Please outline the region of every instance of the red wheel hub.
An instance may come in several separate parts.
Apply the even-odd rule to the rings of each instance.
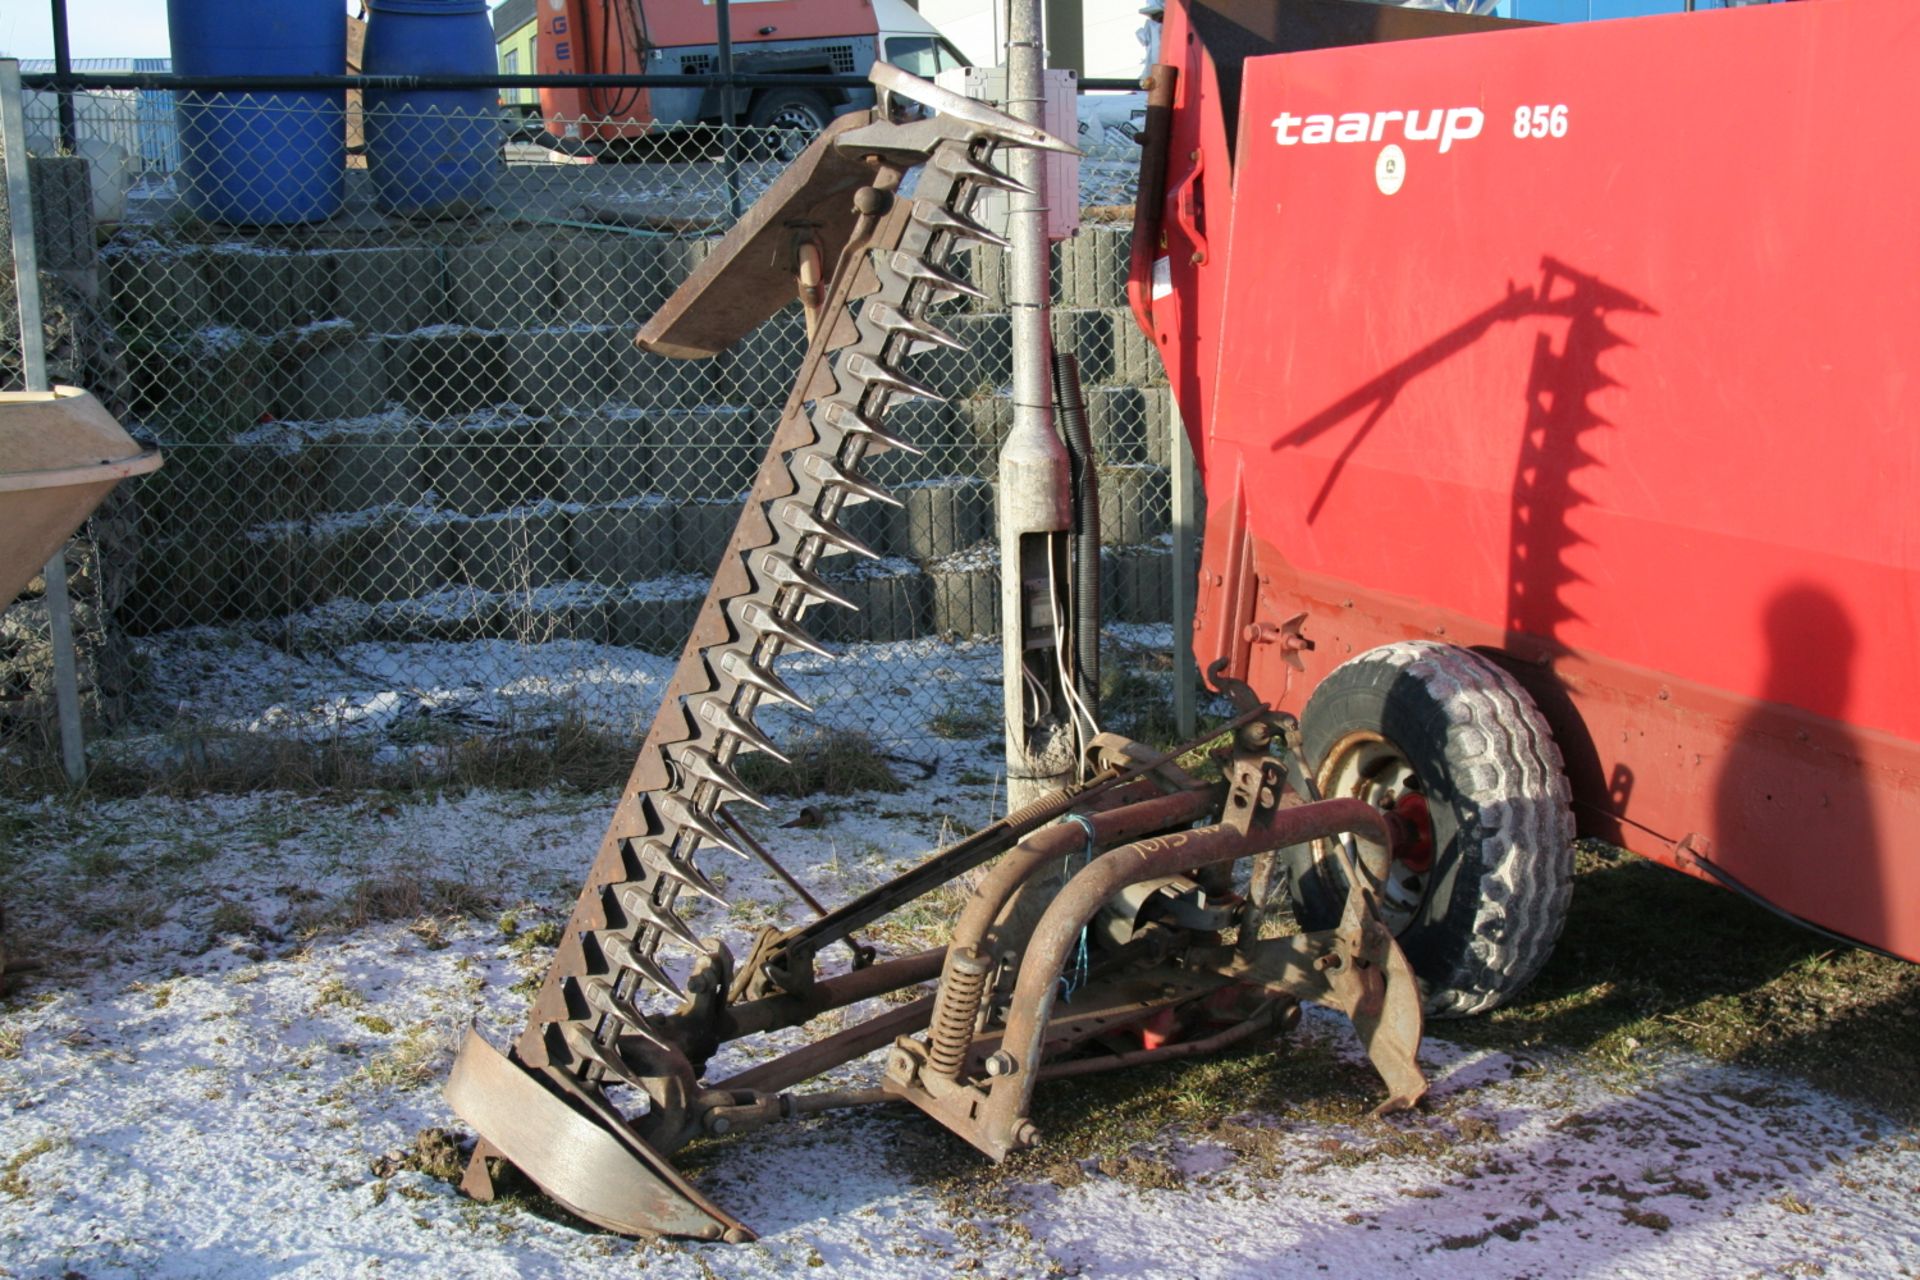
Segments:
[[[1424,873],[1431,867],[1434,854],[1434,840],[1428,803],[1422,794],[1410,792],[1399,797],[1394,803],[1390,813],[1399,820],[1394,849],[1395,859],[1412,871]]]

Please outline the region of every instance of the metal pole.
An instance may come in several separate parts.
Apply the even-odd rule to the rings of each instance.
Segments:
[[[732,79],[734,72],[733,41],[732,43],[730,0],[714,0],[717,34],[717,56],[718,72],[723,81],[720,93],[721,118],[723,125],[730,127],[736,122],[735,100]]]
[[[1010,173],[1032,193],[1010,193],[1008,294],[1011,317],[1014,420],[999,459],[999,529],[1004,708],[1009,811],[1017,810],[1069,780],[1074,763],[1074,733],[1058,662],[1050,595],[1066,582],[1064,553],[1071,524],[1069,456],[1054,426],[1049,307],[1051,288],[1046,220],[1047,199],[1045,154],[1023,147],[1012,152]],[[1009,0],[1006,110],[1021,121],[1043,128],[1045,100],[1041,0]]]
[[[46,370],[43,321],[40,297],[19,65],[16,59],[0,59],[0,149],[4,152],[24,384],[27,391],[51,390]],[[77,787],[85,778],[85,758],[70,605],[63,548],[44,567],[45,592],[54,662],[55,690],[63,763],[69,781]]]
[[[714,0],[717,29],[717,68],[723,82],[720,91],[720,109],[723,132],[723,170],[731,215],[737,220],[744,212],[740,180],[740,140],[738,136],[735,91],[733,83],[734,65],[730,0]]]
[[[1173,695],[1177,734],[1183,740],[1192,738],[1196,731],[1196,689],[1197,667],[1193,652],[1193,631],[1197,584],[1194,458],[1178,405],[1170,396],[1169,427],[1170,431],[1173,556],[1172,610],[1173,614]]]
[[[55,69],[56,75],[66,75],[72,72],[66,0],[51,0],[51,19]],[[77,144],[77,127],[71,90],[61,89],[57,95],[60,144],[64,152],[73,153]]]

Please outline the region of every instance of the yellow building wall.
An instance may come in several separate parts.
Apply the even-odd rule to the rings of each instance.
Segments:
[[[536,73],[535,44],[538,22],[529,21],[497,41],[498,70],[506,74],[529,75]],[[517,89],[507,88],[501,90],[500,99],[504,105],[538,106],[538,90],[523,88]]]

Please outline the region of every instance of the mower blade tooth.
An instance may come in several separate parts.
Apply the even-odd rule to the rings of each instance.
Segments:
[[[611,1050],[599,1044],[588,1030],[576,1023],[564,1023],[562,1033],[570,1051],[578,1058],[596,1063],[609,1073],[636,1088],[645,1089],[644,1079],[621,1056],[617,1050]],[[626,1020],[614,1011],[607,1011],[624,1025]],[[588,983],[588,997],[592,1004],[592,983]],[[645,1033],[649,1039],[654,1039],[649,1028]]]
[[[851,534],[835,521],[826,520],[815,513],[810,503],[788,498],[780,504],[779,519],[804,533],[816,536],[831,546],[870,559],[879,559],[879,553]],[[827,651],[814,648],[814,652],[828,657]]]
[[[724,908],[730,905],[715,884],[697,868],[690,856],[676,857],[666,844],[650,841],[645,847],[643,855],[650,866],[661,875]]]
[[[974,183],[979,186],[1007,191],[1016,194],[1034,195],[1034,189],[1003,171],[981,162],[964,152],[955,151],[937,158],[934,163],[954,176]]]
[[[904,506],[903,502],[886,490],[872,484],[863,477],[840,464],[837,460],[825,455],[814,455],[821,458],[823,465],[815,470],[817,476],[824,482],[842,489],[849,494],[898,509]]]
[[[742,617],[763,635],[775,637],[788,647],[795,648],[823,657],[831,657],[832,653],[796,624],[783,620],[771,610],[756,602],[749,602],[742,610]]]
[[[782,763],[791,763],[791,758],[784,753],[749,719],[741,715],[726,698],[714,694],[701,700],[697,714],[709,723],[740,740],[752,749],[769,755]]]
[[[1012,242],[1006,237],[992,231],[970,217],[937,203],[916,204],[914,216],[925,225],[937,231],[945,231],[958,238],[966,239],[998,248],[1009,249]]]
[[[908,378],[902,373],[879,360],[855,351],[847,356],[843,366],[846,373],[870,386],[879,386],[890,392],[940,401],[947,399],[931,387]]]
[[[671,795],[658,802],[657,806],[666,822],[697,834],[704,843],[726,850],[744,858],[748,855],[712,818],[678,795]]]
[[[777,552],[767,552],[761,559],[761,567],[771,579],[782,585],[799,589],[825,602],[832,603],[859,613],[859,606],[846,597],[828,587],[820,577]]]
[[[728,796],[742,800],[764,810],[771,808],[747,787],[741,779],[709,749],[689,744],[682,744],[671,753],[671,757],[684,773],[693,778],[710,784]]]
[[[644,980],[670,995],[681,998],[684,994],[660,965],[623,935],[610,931],[599,936],[599,944],[602,952],[611,964],[630,970]]]
[[[928,283],[936,288],[976,299],[985,299],[985,291],[910,252],[900,249],[892,255],[891,264],[895,271],[911,280]]]
[[[858,435],[866,439],[869,445],[900,450],[912,456],[924,456],[924,450],[910,442],[887,432],[874,415],[864,413],[849,403],[833,401],[828,404],[824,417],[826,425],[849,434]]]
[[[618,887],[614,893],[621,907],[628,915],[696,954],[704,954],[705,950],[697,936],[671,909],[657,904],[652,895],[644,886],[630,883]]]
[[[892,334],[905,334],[916,340],[953,350],[963,351],[968,349],[968,344],[963,340],[884,301],[875,300],[868,303],[862,314]]]
[[[678,1051],[669,1041],[652,1027],[650,1019],[634,1002],[631,991],[622,995],[615,984],[602,979],[588,979],[589,1001],[613,1019],[619,1027],[621,1037],[641,1040],[654,1049],[671,1054]],[[624,1057],[615,1046],[608,1046],[608,1055],[624,1061]]]
[[[735,681],[752,688],[761,694],[792,706],[805,713],[813,712],[812,705],[799,697],[776,673],[743,654],[730,651],[724,655],[721,662],[722,670]]]

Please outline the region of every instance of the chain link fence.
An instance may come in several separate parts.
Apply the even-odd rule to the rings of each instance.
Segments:
[[[655,709],[805,349],[800,308],[791,306],[716,360],[679,362],[638,351],[631,337],[803,143],[770,130],[651,132],[598,159],[549,152],[500,117],[368,113],[365,152],[342,158],[340,101],[182,96],[169,137],[56,152],[49,95],[29,104],[28,126],[57,377],[93,388],[131,431],[165,449],[164,470],[123,490],[77,543],[88,705],[118,738],[363,735],[400,748],[442,735],[515,731],[570,716],[636,738]],[[891,420],[924,454],[889,453],[872,470],[903,506],[855,508],[852,523],[880,558],[833,567],[838,589],[862,607],[813,615],[843,657],[792,659],[793,682],[824,719],[896,743],[922,737],[930,718],[964,703],[998,723],[994,457],[1010,419],[1011,358],[1002,255],[989,250],[958,263],[986,297],[952,304],[941,322],[968,345],[918,356],[913,374],[947,397],[898,403]],[[1056,341],[1080,356],[1101,474],[1108,618],[1127,642],[1163,650],[1171,612],[1168,464],[1174,426],[1162,369],[1124,306],[1135,147],[1099,128],[1082,163],[1083,230],[1055,248]],[[0,636],[0,697],[16,746],[45,722],[50,694],[32,600],[9,612]],[[80,114],[109,138],[168,124],[135,96],[92,93]]]

